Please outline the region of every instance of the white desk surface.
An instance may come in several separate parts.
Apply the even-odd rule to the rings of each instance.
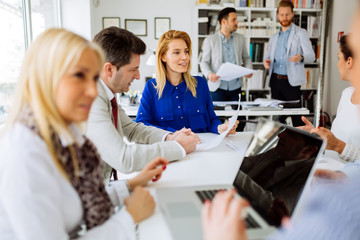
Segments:
[[[147,187],[156,200],[155,189],[163,187],[170,187],[219,184],[232,184],[236,174],[240,166],[242,159],[244,153],[240,153],[235,151],[226,145],[226,142],[230,141],[238,147],[245,151],[252,134],[251,132],[239,132],[235,135],[226,137],[220,145],[212,149],[205,152],[195,152],[191,153],[181,160],[169,164],[163,174],[161,179],[156,183],[150,183]],[[149,218],[139,224],[137,232],[138,238],[142,240],[146,239],[155,240],[167,240],[172,239],[171,235],[164,218],[158,206],[157,205],[154,214]],[[318,168],[325,168],[334,170],[342,168],[343,164],[334,160],[327,159],[318,163]],[[198,134],[203,141],[210,139],[217,135],[210,133]]]
[[[259,111],[249,110],[242,110],[239,112],[239,116],[270,116],[291,115],[308,115],[310,111],[306,108],[287,108],[289,109],[275,110],[263,110]],[[121,105],[129,117],[136,117],[139,106],[140,105],[136,105],[132,106],[127,103],[121,102]],[[230,117],[234,114],[235,110],[229,109],[227,110],[215,110],[216,115],[219,116],[226,116]]]

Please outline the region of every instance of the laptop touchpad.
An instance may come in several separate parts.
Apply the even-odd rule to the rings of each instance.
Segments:
[[[192,202],[174,202],[172,203],[168,203],[167,206],[169,210],[171,217],[176,218],[183,218],[194,217],[198,217],[200,213],[198,209],[196,207]]]

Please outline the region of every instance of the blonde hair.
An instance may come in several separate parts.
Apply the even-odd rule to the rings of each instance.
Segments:
[[[156,54],[156,62],[157,60],[156,69],[156,84],[157,82],[156,88],[159,95],[159,100],[161,97],[165,86],[166,80],[166,64],[161,59],[164,54],[168,51],[168,46],[170,42],[176,39],[181,39],[185,41],[189,50],[189,55],[190,59],[187,71],[183,74],[187,87],[191,92],[194,97],[196,97],[196,92],[197,82],[195,78],[191,74],[191,60],[192,52],[191,48],[192,48],[191,40],[188,34],[182,31],[170,30],[162,35],[159,40],[157,49]]]
[[[58,134],[65,132],[74,140],[75,140],[70,131],[68,125],[60,115],[55,102],[56,91],[59,81],[79,60],[84,50],[89,49],[93,50],[96,54],[100,63],[99,70],[104,62],[104,56],[102,50],[94,43],[90,42],[82,37],[64,29],[52,28],[42,33],[32,44],[26,53],[20,73],[14,100],[5,128],[7,129],[12,125],[16,123],[24,108],[30,107],[32,111],[41,136],[45,142],[52,158],[60,172],[67,178],[67,176],[57,156],[54,144],[51,138],[52,131]],[[78,168],[77,160],[73,148],[71,151],[75,172]]]

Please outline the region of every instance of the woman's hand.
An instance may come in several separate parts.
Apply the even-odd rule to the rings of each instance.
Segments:
[[[304,116],[301,117],[302,121],[306,124],[303,126],[296,127],[298,128],[309,132],[313,129],[315,128],[311,122],[307,120]]]
[[[151,216],[154,211],[155,206],[155,202],[153,198],[147,190],[145,190],[141,187],[136,187],[130,196],[124,200],[125,206],[126,204],[126,209],[128,212],[132,217],[135,223],[138,223],[143,220]]]
[[[218,133],[220,134],[227,130],[229,123],[230,122],[226,120],[225,123],[222,124],[218,126]],[[227,135],[236,134],[236,129],[239,123],[238,119],[235,124],[232,128],[228,133]]]
[[[162,172],[166,169],[166,165],[170,162],[164,158],[159,157],[154,159],[146,165],[140,173],[135,177],[127,181],[131,190],[133,190],[138,186],[142,186],[142,187],[146,186],[149,181],[151,180],[154,182],[160,179]]]
[[[341,154],[344,149],[346,144],[342,141],[341,140],[336,138],[330,130],[323,127],[319,127],[311,130],[310,133],[314,133],[318,135],[327,141],[326,149],[331,150],[333,150]]]
[[[244,222],[243,218],[240,217],[245,207],[249,206],[249,204],[246,200],[242,199],[234,199],[235,190],[234,189],[224,192],[218,192],[211,203],[208,199],[204,204],[202,210],[202,224],[204,239],[207,240],[220,240],[224,239],[229,240],[242,240],[247,239],[246,232],[246,226]]]

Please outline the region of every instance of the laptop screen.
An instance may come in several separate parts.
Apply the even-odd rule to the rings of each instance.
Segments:
[[[322,146],[323,142],[320,138],[303,131],[275,122],[261,119],[258,124],[254,134],[251,140],[242,163],[234,181],[234,186],[241,195],[248,199],[251,204],[262,216],[269,224],[279,226],[283,217],[292,215],[302,191],[306,183],[318,154]]]

